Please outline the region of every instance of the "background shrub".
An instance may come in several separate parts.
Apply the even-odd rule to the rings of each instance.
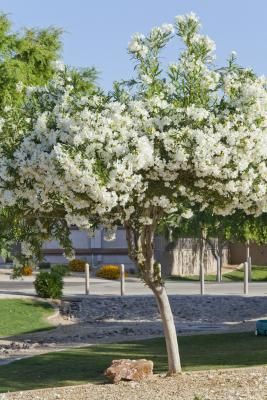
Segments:
[[[22,267],[21,270],[21,275],[24,276],[31,276],[33,271],[33,268],[30,266],[26,265]]]
[[[51,268],[51,272],[56,273],[63,277],[69,275],[70,269],[68,265],[64,264],[54,264]]]
[[[23,277],[24,276],[28,276],[32,275],[33,269],[33,268],[29,266],[15,265],[12,270],[11,279],[18,279]]]
[[[101,278],[115,280],[120,278],[120,267],[117,265],[104,265],[96,271],[96,276]],[[125,276],[128,276],[128,274],[129,273],[125,272]]]
[[[71,271],[76,272],[83,272],[85,271],[85,267],[86,261],[78,259],[74,259],[69,262],[69,267]]]
[[[38,268],[41,269],[50,269],[51,265],[51,263],[49,262],[41,262],[38,264]]]
[[[62,297],[63,291],[63,284],[64,286],[62,274],[61,276],[60,274],[53,272],[40,272],[37,276],[35,281],[34,282],[35,289],[38,296],[42,298],[51,298],[56,299]]]

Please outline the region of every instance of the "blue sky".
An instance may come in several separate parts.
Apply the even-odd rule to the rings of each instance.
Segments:
[[[135,0],[18,0],[0,0],[0,10],[9,14],[16,30],[25,27],[40,27],[55,26],[62,27],[64,31],[63,40],[64,49],[62,57],[66,63],[75,66],[88,66],[95,65],[100,72],[99,84],[106,89],[110,89],[114,80],[132,77],[133,64],[127,53],[127,44],[132,34],[136,32],[146,33],[154,26],[167,22],[173,22],[174,16],[192,11],[196,12],[202,20],[203,32],[216,41],[217,47],[217,64],[221,66],[232,50],[237,51],[239,61],[242,65],[254,68],[258,74],[267,74],[267,0],[261,0]],[[173,46],[164,54],[166,61],[174,61],[181,46],[177,40],[177,47]]]

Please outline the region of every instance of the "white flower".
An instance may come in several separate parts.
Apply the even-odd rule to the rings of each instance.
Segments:
[[[5,123],[5,119],[0,117],[0,132],[1,132],[3,128]]]
[[[152,225],[153,221],[152,218],[148,217],[141,217],[139,220],[141,224],[146,225]]]
[[[141,78],[145,83],[149,85],[150,84],[153,82],[152,78],[146,74],[142,74],[141,77]]]
[[[200,108],[198,108],[194,105],[191,106],[186,108],[186,112],[188,116],[194,120],[202,120],[208,118],[209,114],[209,113],[206,109]]]
[[[30,244],[26,242],[21,242],[21,252],[25,257],[30,258],[31,258],[33,254],[33,250]]]
[[[63,61],[61,60],[55,60],[57,61],[53,61],[51,64],[53,68],[57,71],[64,71],[65,69],[65,65]]]
[[[189,21],[194,21],[195,23],[199,23],[199,19],[197,15],[193,12],[188,13],[190,14],[184,15],[179,15],[175,17],[176,21],[179,23],[185,23]]]
[[[170,34],[174,33],[174,26],[171,24],[164,24],[160,26],[160,30],[162,34]]]
[[[216,46],[215,42],[208,37],[209,36],[204,36],[199,34],[195,34],[192,38],[192,44],[202,46],[206,46],[204,47],[208,50],[207,51],[211,52],[215,51],[216,47]]]
[[[20,93],[20,91],[21,93],[24,87],[24,85],[21,81],[17,83],[16,86],[16,91]]]
[[[104,229],[104,240],[107,241],[114,241],[116,238],[116,234],[117,230],[116,226],[114,227],[108,227]]]
[[[188,219],[192,218],[193,214],[194,215],[191,209],[187,209],[189,210],[184,211],[181,215],[183,218]]]
[[[144,37],[142,34],[136,33],[132,38],[128,45],[128,49],[130,53],[132,53],[136,55],[139,55],[144,58],[147,54],[149,50],[147,46],[144,43]]]
[[[36,88],[34,87],[28,86],[26,89],[26,96],[29,97],[36,91]]]

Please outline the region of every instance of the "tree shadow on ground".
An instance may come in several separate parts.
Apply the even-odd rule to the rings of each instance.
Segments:
[[[167,361],[165,345],[163,337],[149,340],[128,343],[108,344],[75,349],[59,352],[50,353],[22,360],[0,367],[0,392],[13,391],[87,383],[104,383],[103,371],[108,367],[113,359],[130,358],[134,359],[145,358],[153,360],[155,364],[155,373],[161,373],[167,371]],[[179,337],[182,365],[184,370],[211,369],[217,368],[244,367],[267,364],[267,337],[256,337],[251,333],[245,333],[204,335]]]

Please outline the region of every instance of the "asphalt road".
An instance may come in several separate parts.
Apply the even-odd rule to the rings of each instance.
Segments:
[[[13,295],[34,295],[35,293],[33,283],[34,277],[26,277],[22,280],[11,280],[8,274],[0,274],[0,296]],[[205,294],[210,295],[243,295],[243,289],[244,287],[242,282],[220,283],[209,282],[205,284]],[[95,295],[120,295],[120,281],[111,281],[95,278],[91,278],[90,283],[90,294]],[[199,282],[169,282],[166,283],[166,287],[169,294],[174,295],[200,295],[200,286]],[[85,281],[83,277],[78,277],[74,276],[65,278],[64,293],[65,296],[80,296],[85,294]],[[151,294],[151,291],[140,281],[136,278],[126,279],[125,286],[126,295],[142,295]],[[267,296],[267,282],[262,283],[249,283],[249,296]]]

